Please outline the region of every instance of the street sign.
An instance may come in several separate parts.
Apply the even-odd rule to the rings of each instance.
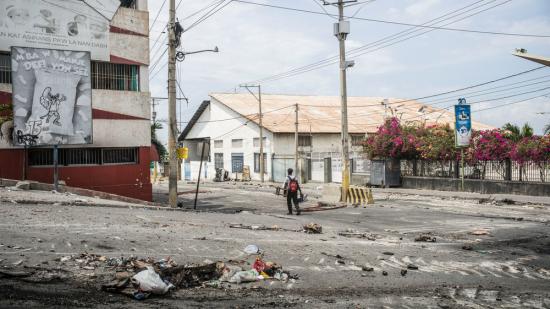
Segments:
[[[465,147],[469,146],[472,132],[471,125],[471,118],[470,105],[465,105],[465,99],[459,99],[459,105],[455,105],[455,147]]]

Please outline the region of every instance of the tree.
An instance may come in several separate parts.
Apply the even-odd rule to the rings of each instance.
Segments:
[[[532,127],[527,123],[525,123],[521,129],[516,125],[510,123],[506,123],[502,128],[504,131],[504,136],[514,142],[518,142],[522,139],[526,137],[530,137],[533,136],[534,132]]]
[[[151,144],[156,148],[159,155],[159,162],[161,162],[165,160],[168,154],[167,150],[163,144],[159,141],[157,136],[156,134],[156,130],[159,130],[163,128],[162,124],[158,123],[160,122],[156,122],[151,124]]]
[[[544,129],[544,134],[546,135],[550,135],[550,123],[546,125]]]

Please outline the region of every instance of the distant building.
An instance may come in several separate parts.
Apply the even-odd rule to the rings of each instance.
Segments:
[[[341,113],[339,97],[319,96],[279,95],[262,94],[262,104],[264,135],[265,180],[284,181],[286,169],[294,166],[295,133],[295,104],[299,105],[298,117],[299,127],[299,151],[301,178],[305,181],[328,182],[341,182]],[[190,158],[183,163],[182,169],[184,178],[195,180],[198,175],[201,145],[203,141],[209,144],[209,151],[206,155],[201,177],[211,179],[215,176],[215,168],[223,168],[229,172],[231,178],[239,177],[243,166],[249,166],[252,180],[260,180],[259,132],[258,101],[251,94],[237,94],[215,93],[210,95],[210,100],[203,102],[179,137],[179,141],[189,148]],[[353,177],[357,182],[362,182],[369,173],[370,163],[364,156],[362,144],[367,133],[374,133],[386,117],[397,116],[404,122],[448,123],[454,125],[454,114],[444,110],[425,105],[413,100],[391,99],[387,100],[377,97],[349,97],[348,102],[350,154]],[[490,127],[474,122],[476,129]]]
[[[28,37],[28,41],[11,41],[2,39],[0,46],[0,105],[10,106],[13,102],[25,102],[29,99],[12,94],[12,85],[29,81],[12,79],[12,62],[10,57],[11,47],[47,49],[62,56],[70,51],[91,52],[91,81],[78,85],[77,91],[91,91],[91,116],[94,134],[85,140],[92,143],[78,142],[61,146],[59,151],[60,177],[67,185],[108,192],[145,200],[152,200],[152,187],[150,181],[150,98],[148,72],[149,58],[149,14],[146,0],[125,1],[113,0],[96,1],[34,0],[3,0],[0,4],[0,32],[19,32]],[[3,111],[0,126],[0,178],[25,179],[51,183],[53,173],[52,147],[29,147],[26,152],[22,146],[14,144],[15,134],[13,128],[19,117],[24,120],[30,112],[17,110],[13,120],[11,111]],[[78,100],[75,105],[90,105],[90,101]],[[79,115],[75,110],[74,117],[87,118],[87,115]],[[19,14],[9,14],[16,9]],[[69,100],[69,95],[60,97]]]

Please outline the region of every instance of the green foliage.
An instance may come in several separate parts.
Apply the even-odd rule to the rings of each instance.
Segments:
[[[151,124],[151,142],[152,146],[156,147],[157,151],[159,155],[159,162],[161,162],[165,161],[168,157],[168,152],[165,146],[159,141],[157,136],[156,134],[156,130],[159,130],[163,128],[162,124],[156,122]]]

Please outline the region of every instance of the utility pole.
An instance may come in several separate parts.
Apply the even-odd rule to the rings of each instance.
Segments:
[[[176,139],[177,123],[176,116],[176,48],[177,46],[175,30],[176,23],[175,18],[175,0],[170,0],[168,34],[169,38],[168,67],[168,82],[169,124],[168,131],[169,169],[169,205],[173,208],[177,207],[177,181],[178,163],[176,145]]]
[[[258,100],[259,104],[259,135],[260,147],[259,145],[260,151],[259,157],[260,177],[261,181],[263,184],[265,180],[264,177],[264,173],[265,169],[264,162],[264,154],[263,131],[263,117],[262,108],[261,89],[261,85],[259,84],[257,85],[240,85],[240,87],[242,87],[246,88],[248,92]],[[249,88],[253,88],[251,87],[257,87],[258,89],[258,97],[256,97],[252,91],[251,92]]]
[[[346,73],[346,69],[354,65],[354,61],[346,62],[345,45],[346,36],[350,33],[350,26],[349,22],[344,20],[344,8],[346,3],[358,2],[356,1],[349,1],[339,0],[335,3],[338,7],[339,15],[338,23],[334,23],[334,34],[337,38],[339,42],[340,66],[339,64],[340,76],[341,113],[341,129],[342,151],[342,202],[346,202],[349,188],[350,178],[349,145],[348,123],[347,108],[347,96]]]
[[[299,173],[298,168],[299,168],[298,157],[298,153],[299,137],[298,130],[299,124],[298,115],[299,107],[297,103],[295,105],[295,152],[294,157],[295,163],[294,167],[295,177],[299,177]]]

